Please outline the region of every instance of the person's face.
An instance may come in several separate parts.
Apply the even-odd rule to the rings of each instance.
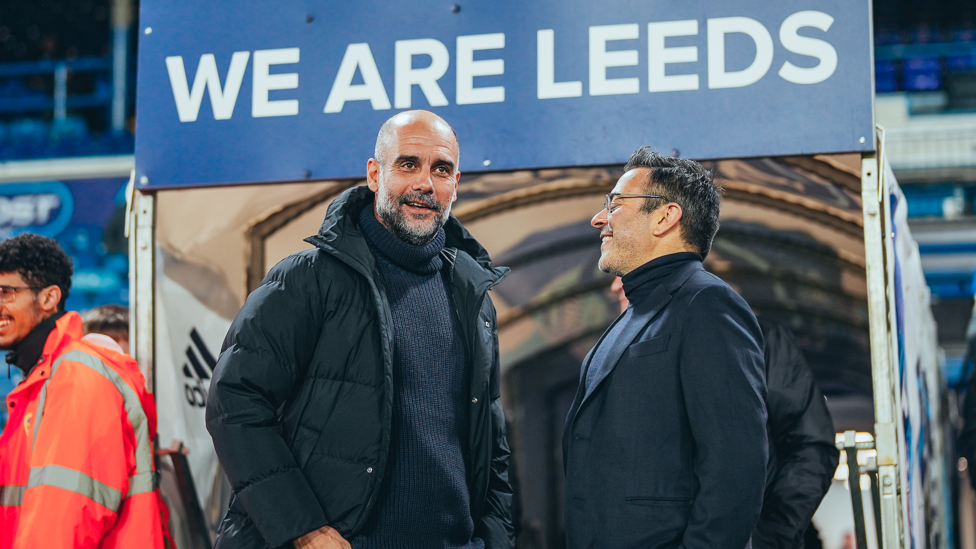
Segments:
[[[451,205],[457,198],[456,191],[460,175],[457,170],[458,148],[454,134],[446,124],[422,116],[398,128],[387,146],[382,165],[375,159],[370,159],[367,167],[369,188],[376,193],[375,209],[378,220],[400,239],[414,245],[425,245],[431,241],[449,217]]]
[[[652,233],[651,215],[640,211],[645,199],[616,197],[613,202],[612,212],[603,209],[592,218],[591,225],[600,230],[601,246],[601,255],[598,266],[602,271],[618,276],[623,276],[646,262],[646,258],[652,253],[657,239]],[[625,173],[618,181],[612,192],[626,194],[647,194],[642,185],[648,174],[648,168],[636,168]]]
[[[56,312],[60,296],[60,290],[56,285],[39,290],[37,294],[29,288],[17,290],[9,301],[5,303],[0,303],[0,348],[12,348],[22,341],[43,319]],[[21,288],[29,286],[18,272],[0,273],[0,286],[6,286]],[[51,302],[55,297],[52,293],[57,294],[52,307]]]

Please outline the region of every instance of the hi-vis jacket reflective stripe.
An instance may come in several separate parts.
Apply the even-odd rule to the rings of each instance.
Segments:
[[[81,318],[71,311],[59,319],[44,346],[43,355],[26,380],[7,396],[8,422],[0,438],[0,549],[53,548],[163,548],[160,500],[154,488],[152,441],[156,433],[155,405],[133,358],[83,341]]]

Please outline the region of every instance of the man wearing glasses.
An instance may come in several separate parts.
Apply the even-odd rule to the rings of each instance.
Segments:
[[[0,243],[0,347],[9,351],[6,361],[22,370],[25,378],[6,398],[9,421],[0,435],[0,548],[162,548],[164,544],[160,502],[155,486],[152,444],[156,429],[155,405],[136,363],[130,356],[83,340],[82,320],[78,313],[64,311],[71,285],[71,260],[54,240],[34,234],[21,234]]]
[[[719,224],[720,192],[707,171],[697,162],[662,156],[643,146],[632,155],[622,176],[591,224],[601,232],[600,270],[623,277],[623,287],[630,305],[605,333],[583,363],[578,391],[566,421],[563,444],[566,479],[566,539],[568,548],[636,548],[741,549],[747,546],[761,510],[767,458],[765,383],[761,331],[750,307],[728,285],[701,268]]]

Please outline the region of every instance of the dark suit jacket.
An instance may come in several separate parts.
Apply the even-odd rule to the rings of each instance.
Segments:
[[[649,297],[633,305],[634,313],[619,338],[596,345],[611,345],[608,364],[616,364],[594,380],[594,388],[587,396],[583,385],[593,352],[584,360],[580,387],[566,422],[563,441],[566,482],[566,532],[568,549],[599,548],[603,549],[632,548],[744,549],[759,516],[764,491],[767,454],[765,379],[761,332],[754,315],[743,299],[717,277],[704,271],[699,261],[690,261],[664,278]]]

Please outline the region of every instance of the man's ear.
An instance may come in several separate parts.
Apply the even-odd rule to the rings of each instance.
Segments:
[[[676,203],[672,202],[667,204],[655,214],[658,220],[655,224],[652,230],[653,235],[659,237],[663,236],[678,227],[683,214],[681,207]]]
[[[451,201],[452,203],[456,201],[457,199],[457,191],[461,174],[458,170],[455,175],[455,180],[453,192]]]
[[[62,295],[60,287],[55,285],[54,285],[41,289],[38,293],[38,304],[43,312],[46,314],[53,314],[58,310]]]
[[[380,167],[379,161],[373,158],[370,158],[367,164],[367,178],[368,188],[375,193],[379,191],[379,177]]]

